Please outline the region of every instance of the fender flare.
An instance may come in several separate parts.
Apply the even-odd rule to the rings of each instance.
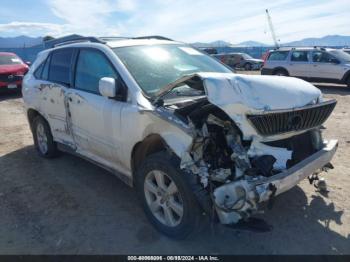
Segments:
[[[347,71],[346,71],[342,79],[341,80],[342,83],[347,83],[345,82],[349,79],[350,75],[350,69]]]

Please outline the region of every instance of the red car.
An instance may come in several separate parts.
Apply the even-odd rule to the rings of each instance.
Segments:
[[[10,89],[18,90],[21,88],[22,84],[23,76],[27,73],[29,69],[28,65],[23,62],[16,54],[12,53],[4,52],[0,52],[0,91],[3,90],[12,90]]]

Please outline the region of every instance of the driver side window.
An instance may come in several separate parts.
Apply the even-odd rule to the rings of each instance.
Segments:
[[[317,52],[313,52],[313,62],[322,63],[332,63],[334,61],[334,57],[325,52],[319,51],[315,51]]]
[[[75,84],[75,88],[88,92],[93,93],[100,95],[99,88],[99,80],[104,77],[111,77],[118,80],[118,76],[115,70],[111,64],[103,54],[98,51],[93,50],[83,49],[79,53],[76,69]]]

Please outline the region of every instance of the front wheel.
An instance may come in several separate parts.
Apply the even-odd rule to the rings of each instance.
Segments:
[[[149,156],[138,170],[136,176],[136,188],[144,210],[148,218],[155,228],[162,233],[170,237],[177,239],[187,238],[190,234],[199,229],[201,214],[199,205],[186,178],[188,174],[181,171],[173,157],[169,156],[166,152],[161,152]]]
[[[244,67],[246,71],[248,71],[252,70],[252,65],[250,63],[246,63]]]
[[[286,70],[282,69],[279,69],[275,71],[274,74],[274,75],[281,76],[288,76],[288,72]]]

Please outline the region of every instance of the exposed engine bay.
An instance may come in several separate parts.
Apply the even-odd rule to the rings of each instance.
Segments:
[[[221,224],[228,224],[236,223],[256,213],[260,202],[269,200],[275,196],[277,189],[274,183],[265,183],[261,182],[282,172],[292,167],[322,148],[323,144],[320,128],[315,128],[284,139],[267,142],[260,141],[258,137],[248,140],[243,140],[242,132],[228,115],[218,107],[210,103],[207,99],[203,98],[191,103],[185,103],[171,104],[167,109],[173,111],[174,115],[191,127],[193,139],[193,143],[190,150],[182,155],[180,168],[185,169],[198,176],[199,182],[207,191],[210,196]]]

